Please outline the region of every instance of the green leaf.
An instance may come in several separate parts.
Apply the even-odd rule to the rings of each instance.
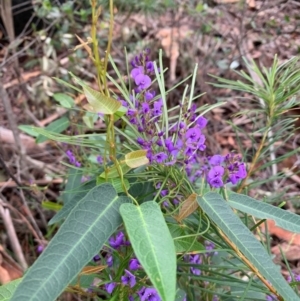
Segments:
[[[300,216],[288,211],[274,206],[270,204],[259,201],[245,195],[230,192],[228,202],[230,206],[236,209],[259,218],[264,219],[271,219],[275,221],[276,225],[290,231],[300,233]]]
[[[26,133],[30,135],[30,136],[37,137],[39,136],[39,133],[36,132],[32,126],[25,125],[22,125],[18,126],[19,129]]]
[[[22,280],[21,278],[10,282],[8,284],[1,286],[0,287],[0,300],[3,301],[10,301],[11,298],[14,292],[21,281]]]
[[[136,150],[138,151],[133,151],[125,155],[125,163],[131,168],[136,168],[145,165],[149,163],[149,160],[146,155],[147,155],[147,150]]]
[[[107,96],[91,88],[82,81],[71,74],[78,84],[82,86],[83,90],[89,104],[85,105],[84,108],[88,111],[96,113],[109,114],[113,114],[117,112],[121,106],[121,103],[115,99]]]
[[[174,240],[174,243],[176,250],[177,253],[182,253],[196,251],[201,251],[205,250],[205,247],[194,238],[196,237],[186,237],[187,234],[182,225],[176,224],[168,224],[168,227],[171,234]]]
[[[68,172],[68,176],[67,183],[64,190],[62,194],[62,197],[64,204],[68,203],[78,192],[78,187],[81,186],[82,186],[81,180],[83,175],[83,171],[80,169],[73,168],[69,168]]]
[[[118,170],[118,169],[115,164],[109,167],[108,168],[107,178],[115,178],[120,177]],[[119,162],[119,166],[122,171],[123,175],[124,175],[129,172],[132,168],[128,166],[125,162]],[[106,174],[104,170],[99,176],[101,178],[106,178]]]
[[[95,181],[91,181],[86,183],[85,183],[80,186],[75,190],[74,189],[72,195],[70,192],[70,199],[64,200],[64,205],[62,209],[47,223],[50,225],[60,222],[64,217],[65,219],[76,205],[79,202],[86,196],[88,192],[94,188],[96,186]]]
[[[126,227],[128,235],[136,255],[141,264],[145,270],[148,276],[159,293],[163,301],[174,301],[176,290],[176,254],[174,244],[168,228],[166,224],[162,213],[157,203],[151,202],[146,202],[140,206],[136,206],[132,204],[122,204],[120,208],[120,212]]]
[[[282,276],[279,269],[276,266],[266,251],[261,244],[250,231],[233,212],[229,205],[219,194],[212,192],[208,192],[203,197],[199,196],[197,200],[200,206],[209,217],[224,233],[250,261],[268,281],[272,284],[285,300],[294,301],[299,301],[300,299]]]
[[[74,208],[55,236],[50,242],[45,250],[25,275],[12,297],[11,301],[54,301],[63,291],[82,269],[101,248],[108,239],[122,222],[119,212],[120,204],[131,201],[128,197],[118,197],[116,192],[110,184],[104,184],[91,190],[86,197],[79,202]]]
[[[59,102],[62,107],[70,109],[70,108],[74,107],[75,104],[73,98],[66,94],[62,93],[55,93],[53,96],[54,99],[58,102]]]
[[[64,117],[61,118],[56,120],[50,124],[46,127],[45,128],[46,131],[48,131],[56,133],[60,133],[67,129],[69,127],[70,123],[68,118],[64,116]],[[44,142],[49,139],[43,135],[39,135],[36,139],[36,143],[40,143]]]

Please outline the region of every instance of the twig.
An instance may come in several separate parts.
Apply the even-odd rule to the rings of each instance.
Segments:
[[[18,239],[10,214],[9,210],[6,208],[4,203],[1,198],[0,201],[0,213],[4,223],[10,242],[17,259],[24,271],[28,268],[28,264],[27,263]]]

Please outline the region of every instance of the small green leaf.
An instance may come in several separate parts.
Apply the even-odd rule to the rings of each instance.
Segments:
[[[160,295],[163,301],[174,301],[176,292],[176,254],[173,241],[160,208],[157,203],[151,202],[145,202],[140,206],[136,206],[132,204],[122,204],[120,208],[120,212],[126,227],[129,238],[138,259],[155,287]]]
[[[66,94],[62,93],[55,93],[53,96],[54,99],[58,102],[59,102],[61,106],[69,109],[74,107],[75,104],[73,98]]]
[[[21,278],[10,282],[8,284],[1,286],[0,287],[0,300],[3,301],[10,301],[13,294],[17,287],[21,281],[22,280]]]
[[[70,123],[68,118],[67,117],[63,117],[61,118],[56,120],[47,126],[44,130],[54,133],[60,133],[67,129],[69,127]],[[44,142],[49,139],[47,137],[43,135],[39,135],[36,139],[36,143],[40,143]]]
[[[126,202],[130,202],[129,197],[119,197],[111,184],[103,184],[91,190],[74,208],[47,247],[23,278],[12,297],[11,301],[54,301],[74,278],[99,250],[122,222],[119,212],[120,205]]]
[[[300,301],[300,299],[286,281],[283,277],[271,258],[262,245],[242,222],[236,214],[232,210],[229,205],[218,193],[213,192],[209,192],[202,196],[198,196],[197,200],[200,206],[209,217],[240,251],[244,254],[254,267],[256,267],[263,277],[265,277],[275,288],[278,292],[285,300],[294,301]]]
[[[125,155],[125,162],[128,166],[132,168],[136,168],[144,165],[149,163],[149,160],[146,155],[147,155],[147,150],[136,150],[138,151],[133,151]]]
[[[259,218],[264,219],[271,219],[275,221],[276,225],[290,231],[300,233],[300,216],[267,203],[260,201],[254,199],[245,195],[230,192],[228,202],[230,206],[236,209]]]

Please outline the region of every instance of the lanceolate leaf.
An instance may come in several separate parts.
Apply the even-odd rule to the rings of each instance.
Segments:
[[[120,209],[121,214],[124,222],[132,245],[136,255],[147,274],[160,295],[163,301],[174,301],[176,290],[176,254],[173,241],[159,206],[153,202],[145,202],[140,206],[136,206],[132,204],[123,204]]]
[[[129,153],[125,155],[125,161],[128,166],[132,168],[136,168],[149,163],[149,161],[146,155],[148,151],[144,150],[138,150]]]
[[[278,226],[290,231],[300,233],[300,216],[274,206],[270,204],[259,201],[245,195],[230,192],[228,202],[230,206],[236,209],[261,219],[270,219],[274,220],[277,225]]]
[[[197,194],[193,193],[183,202],[181,207],[180,208],[178,216],[175,218],[180,222],[194,212],[199,206],[197,202]]]
[[[73,209],[66,220],[48,246],[45,250],[26,274],[13,295],[11,301],[54,301],[63,291],[72,280],[101,248],[121,223],[121,218],[119,212],[120,204],[131,201],[126,197],[118,197],[116,192],[110,184],[103,184],[92,189]]]
[[[19,279],[12,281],[5,285],[1,286],[0,287],[0,300],[3,301],[10,301],[12,296],[22,279]]]
[[[50,131],[52,133],[60,133],[67,129],[69,127],[70,123],[68,118],[67,117],[63,117],[61,118],[56,120],[43,129],[47,132],[48,131]],[[49,139],[47,137],[43,135],[39,135],[36,139],[36,143],[40,143],[44,142]]]
[[[197,198],[198,203],[203,210],[215,223],[223,232],[238,248],[259,271],[276,289],[285,300],[294,301],[300,301],[300,299],[282,276],[279,270],[275,265],[266,251],[250,231],[234,213],[227,202],[218,194],[213,192],[209,192],[204,195]]]
[[[75,186],[72,190],[72,193],[70,193],[69,197],[64,199],[65,203],[63,207],[48,223],[50,225],[57,223],[64,218],[66,218],[79,201],[83,200],[83,199],[91,189],[95,187],[95,181],[91,181],[81,185],[75,189]],[[74,178],[75,183],[77,183]],[[68,194],[66,193],[65,197]],[[89,196],[86,197],[89,198]],[[66,189],[65,192],[67,191]]]

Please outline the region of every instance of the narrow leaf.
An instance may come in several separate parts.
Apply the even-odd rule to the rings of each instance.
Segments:
[[[11,301],[54,301],[63,291],[72,280],[101,248],[121,223],[121,218],[119,212],[120,204],[131,201],[126,197],[118,197],[116,192],[110,184],[103,184],[92,189],[85,198],[80,201],[71,212],[66,220],[48,246],[29,270],[26,274],[13,295]]]
[[[132,168],[136,168],[144,165],[149,163],[149,161],[146,155],[147,155],[147,150],[138,150],[129,153],[125,155],[125,162],[128,166]]]
[[[286,210],[277,207],[270,204],[259,201],[245,195],[230,192],[229,198],[228,202],[230,206],[236,209],[261,219],[271,219],[275,221],[276,225],[290,231],[300,233],[300,216]]]
[[[197,194],[193,193],[183,202],[181,207],[180,208],[178,216],[177,215],[176,220],[180,222],[194,212],[199,206],[197,202]]]
[[[64,116],[64,117],[61,118],[56,120],[47,126],[44,130],[56,133],[60,133],[67,129],[69,127],[70,123],[68,118]],[[40,143],[44,142],[49,139],[47,137],[43,135],[39,135],[36,139],[36,143]]]
[[[174,244],[168,228],[166,224],[162,213],[158,204],[151,202],[146,202],[140,206],[136,206],[132,204],[124,204],[119,208],[124,222],[132,245],[136,255],[151,281],[159,293],[163,301],[174,301],[176,290],[176,254]]]
[[[280,271],[273,262],[271,258],[261,244],[250,231],[233,212],[229,205],[219,194],[212,192],[208,192],[204,196],[200,196],[196,199],[203,210],[215,223],[223,232],[237,247],[259,271],[276,289],[285,300],[294,301],[300,301],[300,299],[286,281],[281,274]]]

